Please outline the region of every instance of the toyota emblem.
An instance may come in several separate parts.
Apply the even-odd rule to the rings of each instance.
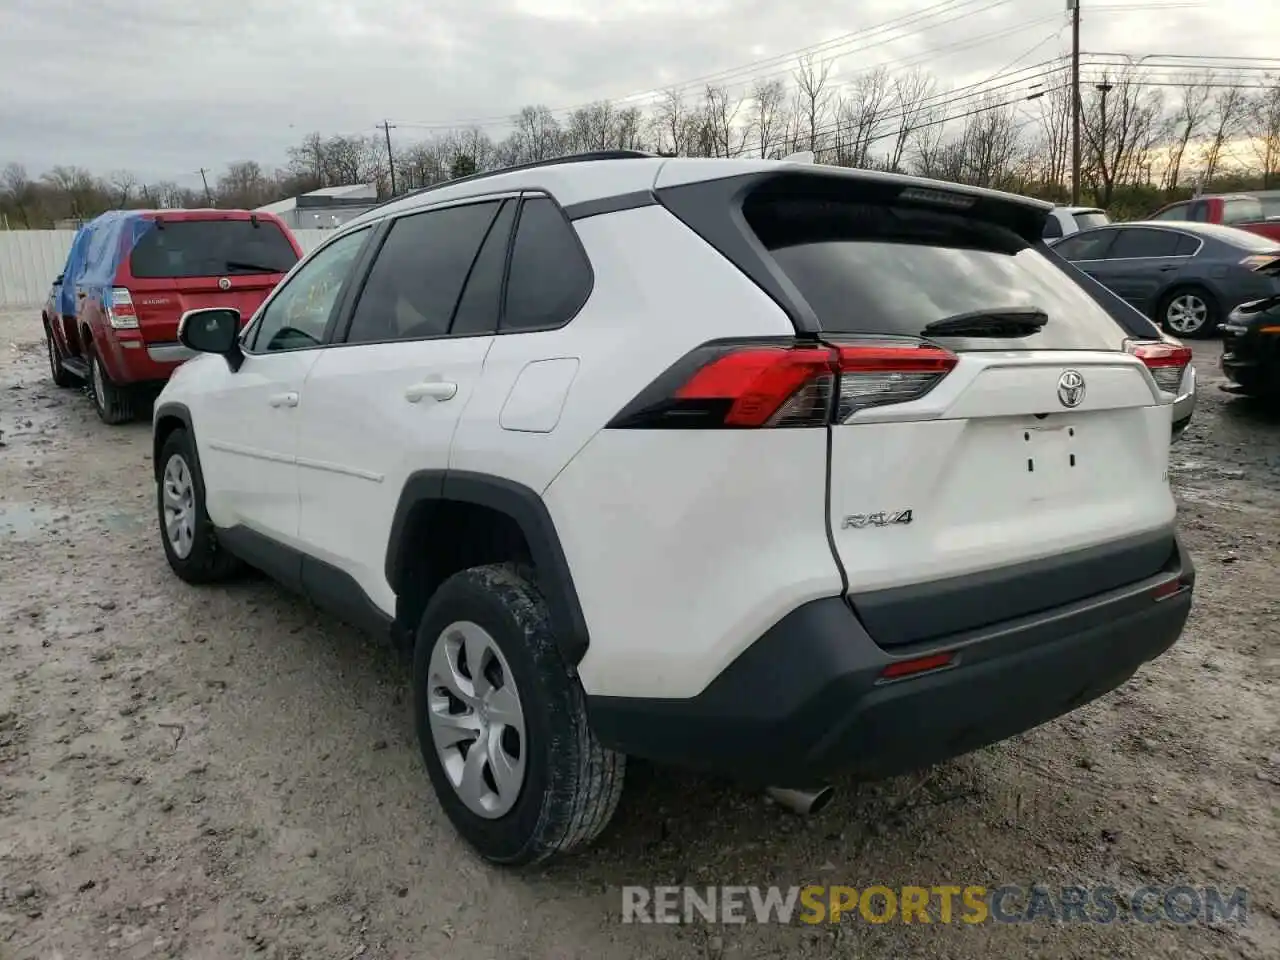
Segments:
[[[230,279],[226,277],[223,277],[218,280],[218,285],[220,290],[226,291],[231,288],[231,283]]]
[[[1083,377],[1077,370],[1066,370],[1060,376],[1057,389],[1059,400],[1064,407],[1072,408],[1078,407],[1083,400],[1086,392],[1086,385]]]

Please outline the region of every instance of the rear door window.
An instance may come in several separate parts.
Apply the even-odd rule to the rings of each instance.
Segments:
[[[1067,272],[1013,231],[996,223],[951,211],[898,203],[766,195],[764,199],[749,198],[743,210],[754,232],[815,313],[823,331],[848,334],[920,336],[928,324],[963,313],[1026,306],[1043,309],[1050,321],[1036,333],[1016,340],[1026,349],[1065,348],[1112,348],[1120,332],[1111,317]],[[1008,340],[998,340],[992,346],[1008,349]]]
[[[1047,216],[1044,228],[1042,232],[1043,239],[1050,240],[1060,238],[1064,235],[1061,224],[1057,216],[1051,213]]]
[[[1232,224],[1258,222],[1265,218],[1261,202],[1254,197],[1232,199],[1225,201],[1222,222],[1228,225]]]
[[[1186,203],[1179,203],[1171,206],[1155,214],[1151,219],[1156,220],[1185,220],[1189,219],[1189,205]]]
[[[130,273],[136,279],[173,279],[287,273],[299,258],[277,222],[259,219],[256,225],[248,220],[175,220],[158,223],[137,242],[130,255]]]
[[[1098,230],[1087,233],[1076,234],[1054,246],[1054,251],[1068,261],[1093,261],[1105,259],[1118,231],[1112,230]]]

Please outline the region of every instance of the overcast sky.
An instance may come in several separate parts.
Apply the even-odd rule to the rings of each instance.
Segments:
[[[784,65],[755,62],[938,6],[937,0],[193,0],[1,0],[0,22],[0,163],[23,162],[33,176],[55,164],[81,165],[100,173],[127,167],[147,179],[171,179],[191,186],[201,165],[216,173],[236,159],[256,159],[273,168],[306,131],[370,133],[384,117],[398,123],[395,139],[421,138],[432,124],[481,120],[496,138],[505,132],[500,119],[528,102],[567,108],[597,99],[617,99],[667,85],[690,84],[711,73],[729,70],[728,84],[742,89],[753,75],[781,75]],[[1012,63],[1033,64],[1070,50],[1065,0],[951,0],[955,13],[943,8],[916,22],[853,39],[826,51],[845,75],[878,62],[896,65],[920,62],[955,84],[979,81]],[[1280,19],[1273,0],[1082,0],[1084,51],[1280,56]]]

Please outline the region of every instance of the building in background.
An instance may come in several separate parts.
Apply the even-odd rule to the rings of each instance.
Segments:
[[[378,204],[376,184],[358,184],[323,188],[301,195],[262,206],[259,210],[277,215],[293,230],[306,229],[332,229],[342,225]]]

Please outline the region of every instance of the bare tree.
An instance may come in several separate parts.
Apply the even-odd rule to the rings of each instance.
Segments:
[[[1040,148],[1035,157],[1038,167],[1037,173],[1041,181],[1054,189],[1065,188],[1070,170],[1071,148],[1071,90],[1066,84],[1055,84],[1038,99],[1039,112]]]
[[[1097,183],[1100,204],[1107,207],[1111,204],[1116,186],[1131,181],[1145,161],[1144,150],[1153,140],[1162,112],[1162,101],[1158,92],[1144,87],[1136,72],[1130,69],[1119,75],[1113,82],[1105,81],[1091,92],[1082,111],[1082,132],[1089,155],[1089,171]]]
[[[917,124],[926,116],[928,104],[936,89],[936,79],[929,73],[917,67],[909,72],[895,74],[892,81],[893,105],[896,112],[893,141],[888,157],[887,166],[892,172],[900,172],[911,136]]]
[[[651,120],[656,149],[661,153],[673,155],[687,155],[690,141],[699,123],[698,119],[685,103],[683,94],[675,88],[664,91]]]
[[[911,133],[907,150],[910,171],[920,176],[939,179],[958,179],[960,170],[955,170],[955,176],[949,178],[942,175],[947,161],[947,144],[945,138],[945,121],[942,109],[937,106],[930,106],[923,111]]]
[[[16,218],[21,220],[22,225],[28,228],[32,227],[35,185],[28,176],[26,168],[18,163],[8,163],[0,174],[0,184],[6,205],[12,208]]]
[[[808,144],[807,149],[818,153],[822,128],[829,118],[833,92],[828,85],[829,75],[833,65],[831,61],[815,62],[811,56],[806,56],[800,60],[793,74],[796,90],[797,113],[802,123],[803,132]]]
[[[516,149],[512,162],[537,161],[553,157],[562,152],[562,132],[559,123],[548,107],[541,105],[525,106],[515,118],[515,131],[512,136]]]
[[[879,67],[869,72],[859,74],[849,86],[850,94],[837,100],[835,128],[833,132],[834,161],[839,165],[855,167],[870,167],[870,145],[878,139],[882,124],[892,112],[892,89],[887,68]]]
[[[751,94],[752,112],[750,123],[750,130],[761,158],[768,158],[774,150],[781,135],[781,129],[786,122],[783,114],[786,97],[786,86],[780,78],[758,79],[753,86]]]
[[[1216,89],[1210,99],[1208,123],[1209,127],[1209,137],[1203,152],[1203,178],[1205,183],[1212,181],[1217,172],[1227,142],[1240,133],[1247,119],[1248,102],[1239,77]]]
[[[732,157],[741,155],[744,151],[747,139],[751,132],[749,128],[736,122],[743,105],[743,97],[732,95],[725,87],[708,84],[705,89],[701,110],[706,126],[711,156]]]
[[[1280,78],[1271,78],[1269,86],[1258,94],[1250,106],[1246,131],[1261,169],[1263,188],[1269,189],[1280,180]]]
[[[117,208],[127,208],[131,193],[137,182],[137,178],[131,171],[120,169],[112,172],[108,178],[108,182],[116,192],[114,201]]]
[[[1001,100],[997,94],[987,93],[966,120],[961,142],[964,152],[963,181],[981,187],[1007,187],[1020,146],[1019,131],[1016,122],[1016,108],[1011,104]]]
[[[1182,169],[1188,147],[1192,140],[1200,134],[1206,120],[1208,103],[1212,90],[1209,84],[1212,80],[1212,73],[1191,78],[1183,87],[1180,98],[1174,112],[1170,117],[1171,131],[1170,145],[1168,149],[1168,161],[1163,181],[1166,192],[1171,195],[1176,191],[1180,183]]]

